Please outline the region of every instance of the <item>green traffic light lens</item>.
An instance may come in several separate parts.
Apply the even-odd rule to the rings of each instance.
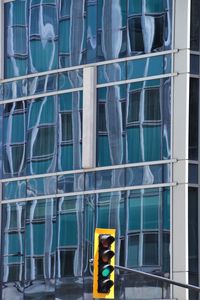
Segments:
[[[111,273],[109,268],[107,268],[103,270],[102,273],[103,278],[104,277],[108,277],[110,274]]]

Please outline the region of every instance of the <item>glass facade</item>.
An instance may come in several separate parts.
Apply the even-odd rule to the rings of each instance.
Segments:
[[[172,166],[172,121],[173,52],[172,44],[173,18],[173,1],[162,0],[16,0],[4,2],[4,79],[0,81],[0,128],[1,224],[1,279],[0,298],[5,300],[16,299],[56,299],[65,300],[92,299],[92,271],[88,260],[93,257],[93,238],[95,227],[116,229],[116,262],[120,265],[170,277],[171,218]],[[169,298],[169,286],[156,281],[116,271],[116,300]],[[94,137],[96,162],[92,168],[83,168],[85,139],[83,134],[86,96],[85,90],[90,83],[85,83],[84,72],[88,67],[95,69],[97,77],[94,84],[96,95],[93,100],[96,104],[95,123],[96,132]],[[196,134],[192,129],[190,147],[191,157],[197,155]],[[193,96],[193,111],[196,112],[198,103]],[[194,80],[192,91],[198,88]],[[196,176],[190,175],[195,182]]]
[[[199,259],[199,243],[200,239],[199,220],[199,149],[199,127],[199,90],[200,84],[199,79],[200,71],[199,67],[200,43],[199,45],[200,37],[200,23],[199,19],[197,15],[200,11],[200,5],[199,1],[193,0],[191,2],[191,21],[190,44],[190,91],[189,114],[189,157],[190,161],[189,168],[189,179],[188,202],[189,211],[188,212],[189,245],[189,282],[194,285],[199,286],[199,272],[200,268]],[[190,291],[190,299],[195,300],[199,299],[199,295],[193,291]]]

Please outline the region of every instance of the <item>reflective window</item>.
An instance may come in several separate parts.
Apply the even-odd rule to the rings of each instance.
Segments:
[[[58,169],[59,171],[75,169],[81,169],[81,164],[82,156],[81,152],[82,138],[82,92],[76,92],[64,94],[59,96],[59,113],[58,111],[59,117],[59,128],[58,149]]]
[[[170,95],[170,79],[158,80],[135,83],[127,85],[112,86],[105,88],[98,88],[97,104],[98,102],[97,115],[97,165],[102,166],[126,163],[131,163],[143,161],[150,161],[170,158]]]
[[[66,1],[62,0],[57,1],[33,1],[18,0],[5,4],[5,28],[6,32],[5,55],[5,77],[13,77],[38,72],[95,62],[97,61],[114,59],[131,55],[160,51],[171,48],[171,29],[172,1],[147,1],[143,8],[141,0],[124,0],[116,1],[112,0],[108,1],[98,0],[87,1],[83,0]],[[144,21],[142,23],[142,12]]]
[[[191,50],[198,51],[200,50],[199,45],[200,27],[199,13],[200,9],[200,2],[197,0],[192,0],[191,3],[191,29],[190,44]]]
[[[24,174],[25,170],[26,152],[26,133],[27,103],[26,101],[19,101],[21,102],[9,103],[4,106],[3,130],[4,131],[3,142],[3,173],[5,177],[10,176],[18,176]]]
[[[190,100],[189,119],[189,158],[192,160],[198,160],[198,123],[199,113],[198,115],[199,105],[199,80],[194,78],[191,78],[190,81]]]

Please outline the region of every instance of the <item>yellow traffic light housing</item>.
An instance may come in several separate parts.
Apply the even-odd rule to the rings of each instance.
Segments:
[[[96,298],[114,299],[114,277],[115,255],[115,229],[104,229],[98,228],[95,230],[94,249],[94,261],[93,284],[93,297]]]

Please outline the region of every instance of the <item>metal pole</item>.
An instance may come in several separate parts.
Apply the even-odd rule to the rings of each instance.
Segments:
[[[175,281],[167,278],[152,274],[137,270],[124,267],[115,265],[115,268],[120,270],[130,272],[147,277],[154,279],[171,284],[184,288],[198,292],[200,292],[200,287],[194,286],[189,284],[185,284],[178,282]]]

